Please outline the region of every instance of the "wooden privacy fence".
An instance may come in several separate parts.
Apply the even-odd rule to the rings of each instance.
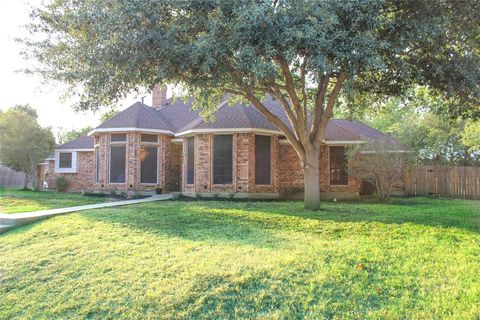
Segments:
[[[24,185],[25,174],[22,172],[17,172],[10,168],[6,166],[0,164],[0,188],[22,188]]]
[[[449,197],[469,199],[480,199],[480,167],[440,166],[442,165],[422,166],[411,167],[405,174],[405,191],[407,195],[435,195]]]

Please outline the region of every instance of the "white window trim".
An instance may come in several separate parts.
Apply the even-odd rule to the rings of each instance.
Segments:
[[[223,135],[230,135],[234,133],[257,133],[267,135],[273,135],[282,134],[282,132],[275,130],[264,129],[248,128],[222,128],[220,129],[194,129],[188,130],[175,134],[175,137],[180,137],[203,133],[207,133]]]
[[[169,135],[174,136],[174,132],[167,130],[149,129],[133,127],[121,127],[119,128],[98,128],[93,130],[88,133],[89,136],[94,134],[97,133],[123,133],[132,132],[151,133],[157,133]]]
[[[66,149],[64,150],[56,150],[55,153],[55,173],[77,173],[78,171],[78,160],[77,151],[70,151]],[[72,155],[72,160],[71,167],[69,168],[61,168],[59,167],[60,163],[60,153],[71,153]]]
[[[364,144],[367,142],[365,141],[352,141],[346,140],[344,141],[324,141],[322,142],[326,145],[333,146],[343,146],[347,145]],[[290,145],[290,142],[286,139],[279,139],[279,144],[282,145]]]

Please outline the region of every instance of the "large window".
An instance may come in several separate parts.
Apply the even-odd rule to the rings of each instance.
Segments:
[[[271,140],[270,136],[255,135],[255,184],[260,185],[267,185],[271,184]]]
[[[194,149],[195,145],[194,141],[194,137],[189,137],[187,140],[187,159],[186,157],[187,165],[187,176],[186,183],[189,184],[194,184],[194,180],[195,168],[194,170],[195,162],[195,151]]]
[[[72,168],[72,153],[60,153],[59,156],[59,168]]]
[[[232,135],[214,135],[214,146],[213,169],[213,184],[232,184],[233,181],[232,176],[232,166],[233,168],[232,159]]]
[[[99,167],[100,161],[99,148],[97,147],[96,146],[95,151],[96,160],[95,165],[96,170],[95,177],[95,182],[98,183],[99,181]]]
[[[126,159],[126,146],[111,146],[110,159],[110,183],[125,183]]]
[[[157,184],[157,147],[142,147],[140,152],[141,166],[141,183]]]
[[[341,146],[330,147],[330,185],[348,185],[347,158],[346,159],[345,147]]]

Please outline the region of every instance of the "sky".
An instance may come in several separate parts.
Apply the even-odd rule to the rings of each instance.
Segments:
[[[28,36],[27,32],[23,26],[29,22],[29,15],[32,5],[41,1],[39,0],[0,0],[0,109],[5,109],[17,104],[29,104],[38,111],[40,124],[45,127],[62,128],[69,130],[82,128],[90,125],[94,127],[100,124],[100,113],[86,112],[77,113],[71,108],[72,101],[61,101],[65,88],[56,84],[42,84],[39,77],[34,75],[28,75],[17,71],[33,65],[34,61],[26,61],[20,54],[23,45],[15,42],[16,38]],[[124,109],[140,99],[140,97],[132,96],[119,103],[118,109]],[[152,97],[146,96],[144,101],[149,104]]]

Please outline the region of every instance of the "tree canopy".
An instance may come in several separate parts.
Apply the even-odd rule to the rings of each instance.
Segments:
[[[80,1],[50,1],[33,12],[33,21],[30,27],[34,37],[27,41],[29,54],[43,63],[39,70],[46,78],[66,82],[80,98],[77,108],[94,110],[103,105],[109,105],[142,86],[152,88],[156,82],[181,84],[187,93],[195,97],[195,104],[207,116],[213,112],[225,93],[247,101],[282,131],[294,148],[305,171],[306,207],[319,208],[318,157],[327,122],[332,117],[337,98],[344,87],[350,91],[399,94],[415,83],[428,86],[436,92],[456,98],[463,103],[455,109],[460,113],[475,113],[479,95],[480,62],[478,49],[480,17],[479,2],[474,0],[454,1],[389,1],[385,0],[347,1],[278,0],[252,1],[211,0],[207,1],[102,0]],[[284,123],[261,102],[266,94],[270,94],[281,103],[290,123]]]
[[[15,170],[25,172],[26,178],[24,187],[26,188],[29,182],[36,184],[36,173],[37,165],[42,162],[53,150],[54,144],[53,134],[49,128],[42,128],[38,123],[32,112],[32,108],[20,107],[13,107],[5,111],[0,113],[0,162]]]

